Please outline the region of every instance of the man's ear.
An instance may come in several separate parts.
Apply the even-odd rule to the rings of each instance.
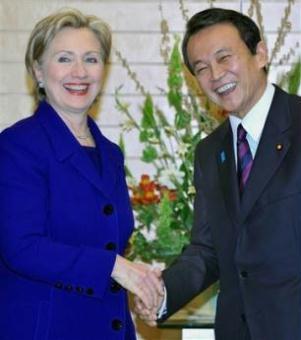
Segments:
[[[268,50],[266,45],[264,41],[260,40],[262,41],[259,41],[256,47],[256,57],[258,64],[259,68],[263,68],[267,66],[268,62]]]

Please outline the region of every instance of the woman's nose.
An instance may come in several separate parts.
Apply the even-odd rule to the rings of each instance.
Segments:
[[[72,74],[73,76],[82,78],[86,76],[87,74],[87,70],[83,62],[81,61],[77,61],[73,66],[72,70]]]

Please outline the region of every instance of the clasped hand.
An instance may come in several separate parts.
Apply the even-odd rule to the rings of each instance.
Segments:
[[[164,296],[164,285],[161,276],[161,270],[152,267],[146,264],[131,262],[118,255],[117,256],[115,264],[112,274],[112,278],[129,291],[135,295],[135,311],[141,319],[143,319],[149,326],[156,326],[157,313],[162,303]]]

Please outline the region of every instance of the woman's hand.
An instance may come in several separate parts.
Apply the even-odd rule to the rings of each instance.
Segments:
[[[143,302],[142,302],[138,296],[135,296],[134,301],[134,311],[138,316],[141,320],[142,320],[149,326],[153,327],[157,325],[158,313],[160,309],[164,299],[162,295],[161,299],[158,304],[151,309],[147,308]]]
[[[157,306],[162,301],[162,297],[164,294],[163,283],[161,277],[161,270],[153,268],[145,264],[132,262],[118,255],[117,255],[114,267],[112,273],[112,278],[116,281],[122,286],[137,296],[142,301],[145,306],[151,310]]]

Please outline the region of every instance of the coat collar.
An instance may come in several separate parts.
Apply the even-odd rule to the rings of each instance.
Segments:
[[[43,127],[49,139],[54,152],[55,156],[59,162],[70,162],[74,168],[76,168],[79,174],[96,187],[96,188],[104,193],[109,194],[114,186],[116,179],[116,167],[121,165],[120,157],[117,156],[111,142],[108,141],[101,133],[94,121],[88,116],[88,124],[95,141],[99,153],[101,158],[102,171],[100,175],[87,154],[74,137],[68,128],[56,112],[47,102],[43,101],[39,105],[35,113],[38,120]]]
[[[239,195],[232,139],[232,131],[228,120],[225,122],[220,147],[217,154],[217,161],[220,175],[221,185],[224,196],[226,206],[233,220],[236,224],[242,222],[248,215],[270,180],[280,165],[290,147],[289,130],[291,123],[289,106],[288,101],[288,95],[277,87],[275,93],[268,115],[254,161],[252,169],[241,200],[239,199]]]
[[[241,213],[241,219],[244,220],[252,209],[256,201],[260,196],[268,184],[270,180],[282,162],[290,147],[290,133],[291,121],[290,110],[288,101],[289,95],[284,92],[280,88],[276,87],[275,93],[263,131],[253,164],[251,172],[242,197],[240,213]]]
[[[221,186],[223,192],[225,204],[230,215],[234,223],[237,224],[237,219],[239,210],[240,202],[238,185],[235,162],[235,159],[233,147],[232,132],[229,120],[227,120],[222,128],[223,132],[221,138],[220,148],[218,149],[217,156],[217,161]]]

